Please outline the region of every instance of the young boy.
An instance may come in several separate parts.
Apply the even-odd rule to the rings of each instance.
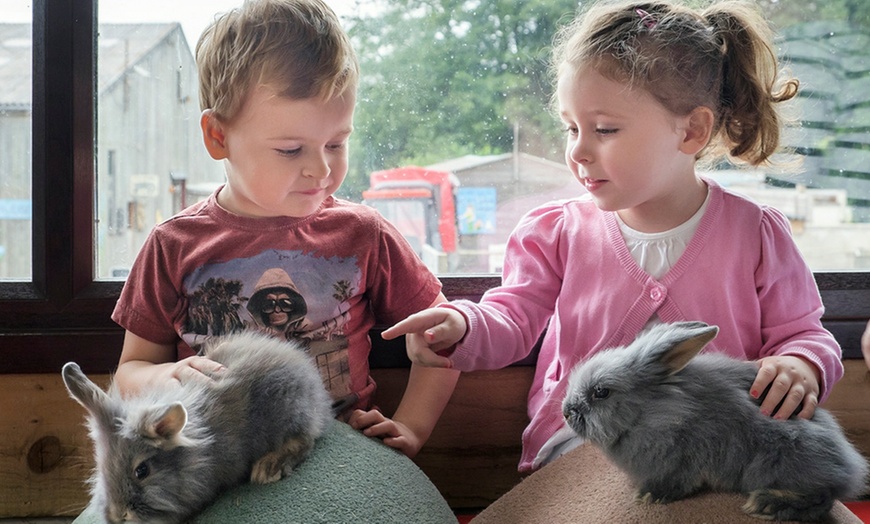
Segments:
[[[220,371],[221,365],[195,353],[207,338],[252,329],[302,341],[315,361],[345,421],[413,457],[428,437],[455,385],[458,372],[416,368],[393,421],[370,408],[375,385],[369,375],[370,329],[376,322],[392,324],[412,313],[445,301],[438,280],[427,270],[398,231],[371,208],[332,197],[347,174],[348,141],[351,134],[359,67],[348,39],[331,9],[320,0],[257,0],[224,14],[205,30],[195,50],[200,75],[201,123],[204,143],[210,155],[226,165],[226,183],[208,198],[155,227],[137,258],[111,318],[127,330],[115,379],[124,391],[135,391],[147,384],[172,381],[209,380],[203,372]]]

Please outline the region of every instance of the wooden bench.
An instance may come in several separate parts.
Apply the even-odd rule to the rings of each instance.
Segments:
[[[86,504],[87,496],[84,482],[92,466],[92,451],[84,425],[84,410],[68,397],[58,372],[50,374],[20,374],[0,375],[0,518],[77,515]],[[526,397],[535,369],[528,363],[494,371],[468,373],[461,377],[454,394],[432,436],[415,461],[432,480],[455,510],[472,512],[485,507],[522,480],[516,468],[519,460],[521,434],[528,421],[526,413]],[[856,338],[844,342],[846,374],[835,388],[826,404],[845,427],[850,439],[870,458],[870,375],[861,359]],[[379,386],[376,402],[386,414],[393,412],[404,390],[408,374],[407,361],[402,343],[386,343],[373,332],[372,374]],[[109,380],[107,374],[95,378],[104,384]]]
[[[480,371],[462,375],[453,396],[428,442],[414,460],[426,472],[454,509],[474,511],[485,507],[520,481],[522,476],[517,472],[521,448],[521,434],[529,420],[526,411],[526,396],[533,378],[534,368],[530,363],[493,371]],[[835,387],[824,406],[835,414],[850,439],[866,457],[870,457],[870,375],[857,346],[844,347],[845,375]],[[407,371],[392,362],[389,367],[373,368],[372,374],[378,385],[376,403],[388,415],[395,410],[407,381]],[[401,348],[381,348],[394,356]],[[374,359],[373,366],[381,364]]]

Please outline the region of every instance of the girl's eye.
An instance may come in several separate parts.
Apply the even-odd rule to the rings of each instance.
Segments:
[[[343,149],[345,147],[345,143],[343,141],[342,143],[329,145],[326,147],[330,150],[336,151],[339,150]]]
[[[619,130],[615,128],[596,128],[595,132],[601,135],[609,135],[614,134]]]
[[[570,126],[566,126],[564,130],[565,133],[572,136],[576,136],[578,134],[578,130],[576,127]]]
[[[294,149],[276,149],[277,152],[282,155],[290,157],[298,155],[298,154],[301,150],[301,148],[296,148]]]
[[[607,398],[610,394],[610,390],[607,388],[599,386],[594,386],[592,393],[593,398],[599,400]]]

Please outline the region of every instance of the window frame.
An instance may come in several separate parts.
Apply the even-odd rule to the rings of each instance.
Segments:
[[[96,88],[97,0],[36,0],[33,4],[32,215],[32,278],[30,282],[0,282],[0,374],[25,373],[59,373],[63,363],[73,359],[91,373],[110,373],[118,363],[124,331],[109,318],[124,282],[96,281],[94,248]],[[859,340],[870,313],[870,272],[818,272],[814,273],[826,306],[825,325],[838,337],[847,358],[860,358]],[[491,275],[441,276],[447,298],[478,300],[486,290],[498,285],[501,277]]]

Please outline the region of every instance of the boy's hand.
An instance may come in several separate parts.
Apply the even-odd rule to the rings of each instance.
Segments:
[[[438,354],[438,352],[450,349],[465,336],[467,329],[467,324],[464,316],[458,311],[448,308],[430,308],[417,313],[396,324],[383,332],[382,336],[385,340],[390,340],[406,334],[406,345],[408,356],[413,363],[429,367],[439,367],[452,368],[452,362],[450,358]]]
[[[811,419],[818,404],[819,386],[819,372],[816,367],[805,359],[795,356],[786,355],[763,358],[757,362],[759,370],[755,380],[751,387],[750,392],[753,398],[759,398],[769,386],[769,390],[765,396],[760,408],[765,415],[771,415],[776,419],[786,420],[793,415],[802,404],[802,408],[797,414],[798,418]]]
[[[380,438],[387,445],[400,451],[410,458],[414,457],[422,447],[422,442],[407,426],[386,417],[378,410],[363,411],[358,409],[353,412],[348,420],[348,424],[355,429],[360,430],[365,436]]]
[[[196,381],[212,380],[226,369],[222,364],[203,356],[188,357],[170,365],[168,369],[170,375],[169,379],[181,384]]]

